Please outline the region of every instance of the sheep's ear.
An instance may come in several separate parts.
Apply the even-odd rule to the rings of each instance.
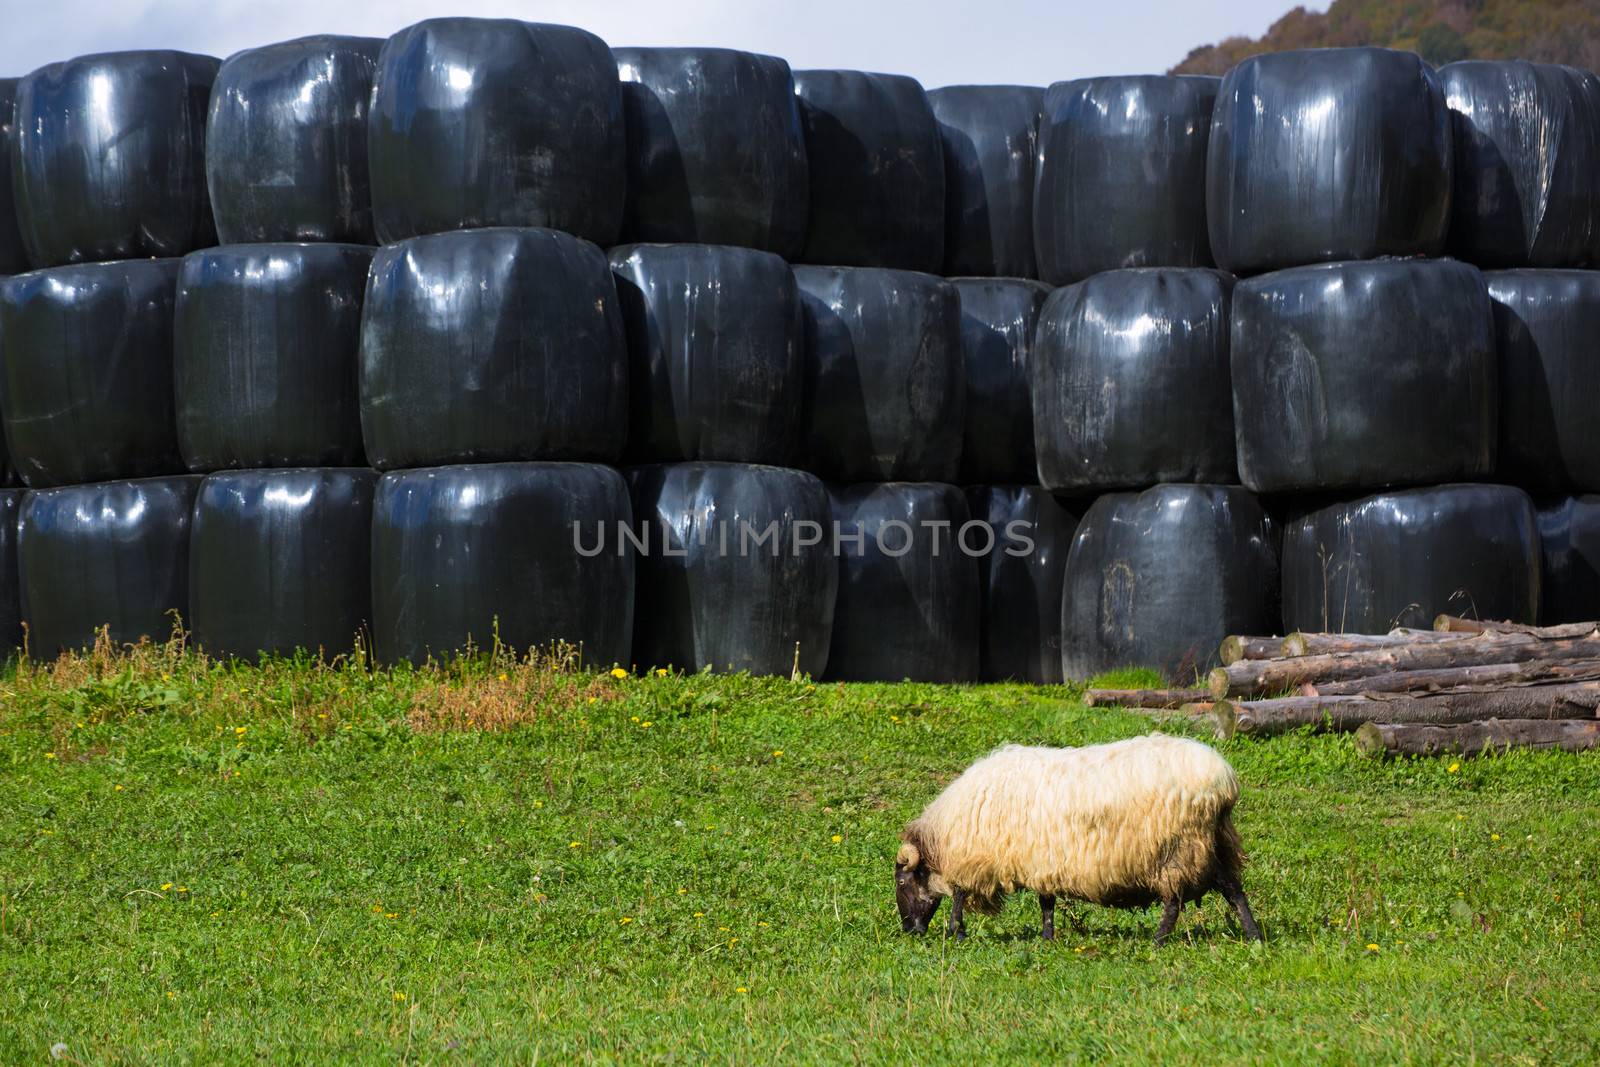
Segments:
[[[916,869],[920,862],[920,854],[916,846],[909,842],[903,842],[896,858],[896,865],[908,870]]]

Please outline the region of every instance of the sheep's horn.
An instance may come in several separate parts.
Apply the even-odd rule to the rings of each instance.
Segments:
[[[896,857],[896,864],[909,870],[917,867],[920,862],[920,854],[916,846],[909,842],[903,842]]]

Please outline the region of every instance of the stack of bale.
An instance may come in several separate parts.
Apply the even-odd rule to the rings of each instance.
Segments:
[[[616,48],[572,27],[451,17],[418,23],[386,40],[310,37],[214,59],[167,52],[117,53],[51,65],[0,87],[0,131],[10,160],[0,192],[0,390],[7,448],[0,502],[0,638],[46,655],[86,644],[103,625],[117,642],[167,634],[180,618],[203,648],[224,656],[348,649],[363,634],[382,662],[423,661],[471,648],[577,646],[584,661],[851,679],[1056,681],[1133,663],[1192,679],[1226,634],[1384,629],[1447,611],[1530,622],[1559,620],[1600,616],[1600,498],[1586,401],[1598,389],[1586,350],[1599,312],[1600,211],[1589,187],[1600,149],[1600,82],[1568,68],[1470,62],[1433,71],[1411,54],[1359,48],[1253,57],[1223,78],[1137,77],[925,90],[912,78],[852,71],[792,71],[783,60],[718,48]]]

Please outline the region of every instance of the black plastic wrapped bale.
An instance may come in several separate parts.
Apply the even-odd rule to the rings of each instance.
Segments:
[[[28,271],[30,265],[17,218],[10,161],[15,139],[14,106],[18,78],[0,78],[0,277]]]
[[[133,643],[147,637],[159,643],[168,639],[180,622],[187,625],[191,510],[202,479],[197,474],[172,477],[98,483],[33,491],[24,496],[18,530],[18,560],[23,618],[27,625],[30,654],[39,659],[92,646],[103,627],[113,644]]]
[[[1035,684],[1062,683],[1061,604],[1066,562],[1078,518],[1043,488],[1020,486],[977,486],[966,490],[972,520],[987,527],[987,532],[975,526],[961,534],[962,547],[981,554],[979,565],[981,607],[980,674],[983,681],[1021,680]]]
[[[1040,278],[1055,285],[1069,284],[1106,270],[1141,267],[1209,267],[1213,263],[1207,228],[1206,201],[1207,150],[1219,78],[1191,76],[1129,76],[1081,79],[1053,84],[1043,95],[1034,206],[1035,245]]]
[[[17,561],[17,540],[18,522],[26,491],[17,489],[0,489],[0,663],[22,646],[23,638],[19,576]]]
[[[32,488],[175,473],[183,469],[176,438],[173,393],[173,330],[176,281],[181,260],[165,259],[75,265],[31,272],[0,281],[0,333],[4,338],[1,402],[11,461],[25,483]]]
[[[373,621],[376,653],[382,662],[441,660],[470,647],[485,652],[497,642],[520,654],[561,643],[580,648],[584,665],[601,668],[630,662],[635,590],[633,547],[622,531],[632,524],[627,485],[617,470],[597,465],[561,463],[506,463],[456,466],[391,473],[380,478],[374,501],[372,553]]]
[[[959,473],[966,386],[962,348],[960,299],[953,284],[923,273],[866,268],[795,267],[793,272],[802,294],[806,337],[806,467],[824,477],[842,481],[955,481]]]
[[[1237,483],[1233,403],[1229,365],[1229,307],[1233,278],[1217,270],[1148,268],[1106,272],[1052,293],[1040,314],[1034,353],[1033,399],[1039,482],[1054,490],[1080,492],[1184,482],[1231,484]]]
[[[205,129],[210,90],[220,61],[212,57],[169,51],[136,51],[92,55],[44,66],[21,79],[17,87],[11,165],[18,220],[31,263],[38,268],[81,262],[176,256],[217,243],[205,177]]]
[[[1375,48],[1335,48],[1257,55],[1238,64],[1223,78],[1215,108],[1207,164],[1208,229],[1216,264],[1240,275],[1314,262],[1396,255],[1439,255],[1444,247],[1451,208],[1452,150],[1450,118],[1439,76],[1414,53]]]
[[[1578,495],[1547,502],[1537,510],[1537,524],[1540,537],[1542,566],[1539,622],[1544,625],[1600,620],[1600,495]]]
[[[357,370],[362,304],[373,250],[369,247],[329,243],[233,245],[189,254],[179,273],[174,345],[177,434],[182,455],[190,470],[311,466],[364,466]]]
[[[806,70],[793,73],[808,157],[810,198],[807,234],[800,261],[816,264],[895,268],[938,273],[944,261],[945,182],[941,132],[921,84],[911,77],[837,70]]]
[[[614,58],[600,37],[573,27],[494,19],[444,18],[420,21],[388,38],[380,52],[369,118],[369,166],[374,226],[382,243],[440,231],[497,226],[537,226],[562,230],[607,246],[617,241],[623,217],[626,149],[620,90]]]
[[[367,116],[381,39],[320,35],[240,51],[223,62],[212,91],[207,133],[206,175],[219,238],[225,244],[298,241],[374,244],[367,158]]]
[[[628,471],[635,520],[644,550],[638,557],[633,657],[641,667],[673,667],[683,670],[747,671],[759,675],[822,674],[827,665],[838,574],[831,543],[831,514],[826,488],[811,474],[777,467],[711,463],[639,466]]]
[[[627,434],[627,350],[618,302],[607,259],[595,245],[556,230],[498,228],[421,237],[380,249],[373,258],[363,312],[360,348],[361,419],[368,460],[380,469],[453,463],[545,459],[615,460]]]
[[[1392,260],[1313,265],[1238,282],[1233,291],[1231,361],[1239,471],[1244,485],[1259,491],[1374,488],[1484,477],[1494,470],[1497,427],[1497,376],[1493,318],[1483,277],[1477,269],[1453,260]]]
[[[254,659],[259,655],[291,655],[300,650],[329,657],[351,653],[366,637],[370,608],[372,502],[378,473],[358,468],[227,471],[207,477],[201,485],[193,513],[190,549],[190,619],[194,642],[213,657]]]
[[[962,492],[949,484],[899,483],[828,486],[839,568],[839,582],[826,677],[844,681],[916,681],[946,683],[977,681],[979,666],[980,599],[977,559],[962,551],[955,538],[971,518]]]
[[[1588,262],[1599,216],[1593,198],[1594,174],[1600,170],[1600,101],[1591,97],[1591,74],[1562,66],[1515,61],[1468,61],[1449,64],[1438,69],[1453,123],[1454,185],[1449,242],[1451,254],[1484,267],[1577,267]]]
[[[1032,397],[1032,355],[1039,312],[1051,290],[1041,283],[1013,278],[959,278],[950,280],[958,294],[961,311],[961,341],[966,380],[964,431],[960,470],[961,484],[1035,484],[1038,479],[1034,448]]]
[[[624,232],[630,241],[722,244],[760,249],[793,259],[804,246],[808,208],[808,164],[790,67],[780,58],[719,48],[614,48],[621,85],[627,135],[627,199]]]
[[[691,244],[622,246],[611,251],[610,262],[627,339],[631,369],[629,455],[640,461],[712,460],[786,465],[794,460],[802,424],[804,331],[799,294],[789,266],[775,254],[744,248]]]
[[[1595,416],[1600,404],[1600,271],[1529,269],[1484,274],[1492,303],[1499,360],[1500,421],[1499,480],[1535,491],[1600,490],[1600,425]]]
[[[1438,614],[1535,623],[1540,599],[1540,544],[1533,503],[1522,490],[1505,486],[1458,484],[1385,493],[1321,508],[1287,524],[1283,540],[1284,624],[1287,630],[1382,633],[1395,626],[1428,628]]]
[[[1033,225],[1033,192],[1039,116],[1043,94],[1042,88],[1004,85],[962,85],[928,91],[927,98],[941,129],[945,174],[945,249],[943,274],[1036,278]]]
[[[1064,677],[1079,681],[1113,668],[1152,667],[1177,684],[1189,684],[1198,673],[1216,664],[1219,645],[1226,635],[1279,633],[1279,571],[1275,527],[1254,496],[1240,487],[1208,485],[1161,485],[1139,493],[1110,493],[1095,500],[1078,525],[1066,566],[1061,610]]]

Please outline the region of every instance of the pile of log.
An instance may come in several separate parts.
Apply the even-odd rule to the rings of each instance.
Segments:
[[[1085,697],[1090,706],[1116,705],[1209,722],[1219,737],[1272,735],[1307,726],[1320,731],[1356,732],[1358,750],[1372,757],[1450,754],[1468,756],[1514,748],[1551,748],[1574,751],[1600,746],[1600,621],[1542,627],[1441,615],[1430,630],[1400,628],[1381,635],[1294,633],[1284,638],[1229,636],[1220,647],[1222,666],[1211,672],[1204,688],[1127,690],[1090,689]]]

